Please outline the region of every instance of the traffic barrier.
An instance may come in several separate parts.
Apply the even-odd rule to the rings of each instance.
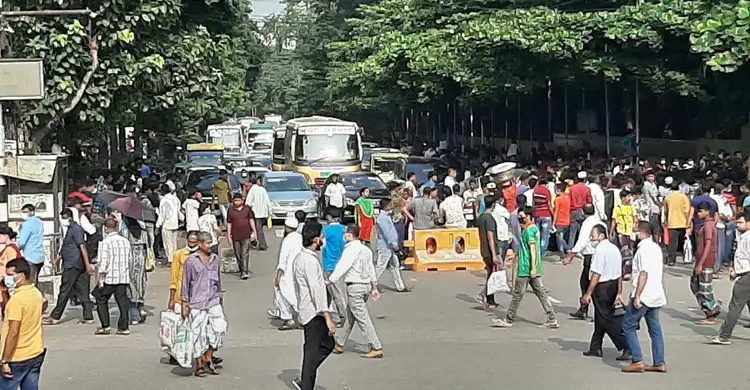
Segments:
[[[484,270],[485,266],[481,255],[478,228],[456,229],[439,228],[426,230],[414,230],[414,241],[404,241],[404,247],[413,247],[413,258],[405,260],[405,265],[410,265],[415,272],[432,271]]]

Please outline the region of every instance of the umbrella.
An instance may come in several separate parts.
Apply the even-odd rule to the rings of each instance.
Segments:
[[[117,199],[129,197],[129,195],[123,193],[112,191],[104,191],[96,195],[96,202],[101,204],[108,205]]]
[[[156,222],[156,217],[155,210],[151,207],[140,201],[135,196],[128,196],[116,199],[109,203],[108,207],[121,212],[123,216],[129,217],[146,222]]]

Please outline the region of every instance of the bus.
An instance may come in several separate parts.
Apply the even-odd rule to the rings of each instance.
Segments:
[[[191,166],[223,166],[224,162],[224,157],[225,145],[221,144],[200,143],[198,144],[187,144],[187,150],[188,164]]]
[[[240,155],[246,147],[246,141],[243,134],[243,126],[237,122],[227,122],[215,125],[209,125],[207,128],[207,142],[211,144],[222,144],[226,154],[231,155]]]
[[[316,116],[291,119],[276,130],[272,149],[272,170],[277,171],[293,171],[303,173],[311,180],[311,184],[321,187],[331,174],[342,172],[352,172],[361,170],[362,156],[361,129],[357,123],[329,117]]]

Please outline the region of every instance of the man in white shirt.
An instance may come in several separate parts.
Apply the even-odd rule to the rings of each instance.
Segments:
[[[282,241],[276,270],[276,276],[274,280],[274,300],[277,310],[268,310],[269,317],[281,319],[284,323],[277,329],[282,330],[297,329],[299,325],[293,318],[297,310],[297,303],[292,272],[295,259],[303,249],[301,234],[297,232],[299,224],[298,220],[294,217],[287,217],[284,223],[284,228],[285,236]]]
[[[258,248],[261,251],[265,251],[269,248],[265,238],[264,228],[267,224],[267,220],[271,214],[272,208],[272,203],[266,189],[263,185],[261,179],[251,178],[250,181],[252,186],[248,192],[245,204],[252,209],[255,218],[255,222],[257,234]]]
[[[444,180],[444,185],[449,188],[453,190],[453,186],[456,184],[457,170],[454,168],[449,168],[448,173]]]
[[[460,193],[460,188],[458,184],[454,184],[454,188],[452,189],[445,187],[443,190],[446,197],[444,201],[439,206],[440,213],[444,220],[444,226],[447,228],[460,228],[462,229],[467,227],[467,223],[463,211],[463,198],[456,194]]]
[[[344,209],[346,206],[346,189],[340,181],[340,177],[337,173],[331,176],[331,181],[325,189],[324,195],[325,197],[325,203],[328,208],[327,213],[337,219],[343,218],[344,213]]]
[[[717,203],[718,210],[715,214],[716,225],[718,240],[717,238],[718,249],[715,270],[721,269],[729,256],[729,252],[731,248],[727,248],[726,229],[726,222],[728,222],[730,217],[734,216],[732,209],[723,195],[725,188],[722,184],[716,184],[713,192],[708,196]]]
[[[607,231],[603,225],[594,225],[590,235],[590,244],[595,248],[590,267],[590,281],[588,289],[583,296],[581,301],[585,304],[593,303],[595,314],[594,320],[595,324],[588,351],[583,352],[583,356],[603,357],[602,346],[604,336],[608,335],[617,349],[623,353],[616,359],[620,361],[627,361],[631,359],[627,346],[622,328],[622,316],[616,316],[614,312],[616,303],[622,307],[622,257],[619,249],[607,239]]]
[[[304,248],[293,262],[293,270],[294,286],[299,310],[298,317],[303,328],[304,336],[303,357],[300,377],[291,381],[295,389],[314,390],[318,368],[332,352],[335,346],[334,335],[336,331],[336,324],[330,315],[326,288],[323,276],[323,272],[317,253],[323,244],[322,227],[317,221],[311,220],[305,224],[302,235]]]
[[[592,197],[592,202],[594,206],[595,211],[595,215],[601,220],[606,220],[605,205],[605,195],[603,190],[601,186],[602,182],[607,179],[600,176],[593,176],[593,178],[589,181],[588,186],[590,190]]]
[[[518,145],[516,141],[512,140],[510,145],[509,146],[506,154],[508,158],[512,158],[516,156],[518,153]]]
[[[478,178],[473,178],[469,180],[469,188],[463,194],[464,202],[468,203],[473,200],[476,201],[483,193],[482,189],[479,187]]]
[[[594,254],[594,248],[590,241],[590,236],[593,228],[597,225],[605,226],[595,213],[593,204],[586,204],[583,208],[583,212],[586,217],[581,225],[581,230],[575,245],[570,251],[568,255],[563,261],[563,265],[567,265],[571,263],[575,256],[579,254],[583,255],[583,268],[579,279],[579,283],[582,295],[588,291],[590,279],[589,273],[593,254]],[[571,318],[583,320],[587,318],[589,305],[582,301],[578,311],[568,314]]]
[[[405,184],[404,183],[404,188],[410,190],[411,192],[412,197],[416,197],[418,195],[416,192],[417,177],[415,173],[413,172],[408,172]]]
[[[200,229],[198,224],[199,214],[199,209],[201,201],[202,196],[200,192],[195,189],[191,189],[190,198],[186,199],[182,206],[185,212],[186,224],[186,231],[199,231]]]
[[[663,373],[667,371],[664,355],[664,339],[659,318],[660,308],[668,304],[663,284],[663,257],[661,247],[652,238],[652,227],[648,222],[640,221],[637,226],[637,234],[640,241],[637,250],[633,259],[631,280],[633,287],[630,300],[625,315],[623,327],[628,347],[632,355],[631,364],[623,368],[623,372],[634,373],[646,371]],[[640,320],[645,317],[651,342],[653,363],[651,366],[644,366],[640,342],[636,333]]]
[[[710,341],[714,344],[725,345],[729,345],[733,330],[737,323],[745,306],[750,306],[750,212],[745,211],[736,219],[737,229],[741,234],[739,242],[736,249],[733,261],[730,266],[730,276],[734,281],[728,312],[724,323],[721,325],[719,334]]]
[[[343,279],[346,287],[348,302],[347,311],[344,325],[335,338],[336,346],[333,353],[340,354],[344,352],[344,346],[349,337],[355,321],[371,349],[370,352],[360,355],[364,358],[383,358],[382,346],[375,329],[366,303],[370,296],[376,301],[380,298],[377,288],[377,276],[374,266],[372,250],[358,239],[360,227],[351,224],[347,228],[344,238],[346,243],[340,259],[333,272],[329,277],[329,282],[334,284]]]
[[[162,237],[165,254],[167,261],[171,264],[174,253],[177,249],[177,234],[180,222],[184,220],[184,216],[181,211],[181,202],[168,185],[164,184],[161,188],[162,193],[164,194],[160,202],[156,227],[157,229],[161,228]]]
[[[92,294],[96,298],[97,312],[102,326],[94,332],[98,335],[111,334],[109,307],[109,299],[114,295],[120,314],[117,324],[117,333],[123,335],[129,334],[129,311],[130,301],[127,296],[130,280],[131,254],[131,246],[128,239],[119,234],[120,227],[116,220],[110,218],[105,221],[105,236],[99,245],[98,283]]]

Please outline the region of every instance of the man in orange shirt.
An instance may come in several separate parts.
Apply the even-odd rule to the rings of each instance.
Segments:
[[[690,221],[693,214],[693,211],[690,199],[679,190],[679,184],[673,181],[670,185],[671,193],[664,199],[664,209],[666,224],[669,236],[668,253],[668,262],[667,264],[671,266],[675,264],[676,260],[677,249],[682,246],[686,234],[686,230],[690,225]]]
[[[557,245],[562,256],[565,256],[568,251],[572,248],[573,237],[569,236],[566,242],[566,236],[569,233],[571,221],[571,203],[570,196],[566,194],[567,184],[563,182],[556,185],[556,197],[554,205],[554,212],[553,225],[556,229]]]

